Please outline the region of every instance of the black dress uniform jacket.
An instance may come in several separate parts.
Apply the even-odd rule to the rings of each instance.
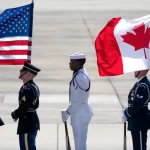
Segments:
[[[40,92],[38,86],[31,80],[30,80],[22,86],[19,92],[19,105],[18,109],[15,110],[15,117],[18,118],[19,118],[17,134],[21,134],[33,132],[35,130],[41,129],[40,128],[40,124],[38,116],[36,110],[39,106],[39,100]]]
[[[147,129],[150,129],[150,111],[148,109],[148,104],[150,101],[150,83],[146,76],[145,76],[138,82],[134,85],[130,92],[128,96],[128,108],[125,109],[125,116],[127,117],[128,121],[128,130],[131,131],[139,131]]]

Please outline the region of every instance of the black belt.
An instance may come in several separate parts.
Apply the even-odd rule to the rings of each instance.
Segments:
[[[36,110],[28,110],[27,112],[31,113],[32,112],[36,112]]]
[[[134,107],[134,105],[130,104],[128,104],[128,107]],[[148,104],[144,104],[143,107],[148,107]]]

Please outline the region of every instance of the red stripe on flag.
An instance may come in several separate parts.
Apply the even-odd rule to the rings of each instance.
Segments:
[[[30,56],[31,55],[31,51],[25,50],[16,50],[4,51],[0,50],[0,55],[29,55]]]
[[[25,45],[24,46],[26,45],[27,46],[32,46],[32,42],[27,40],[15,40],[13,41],[0,41],[0,47],[7,46],[18,46],[16,45],[21,46]]]
[[[100,77],[101,76],[113,76],[123,74],[123,66],[122,59],[119,47],[118,46],[116,39],[114,35],[114,30],[116,25],[117,25],[121,18],[112,18],[102,30],[97,37],[95,41],[95,47],[97,58],[97,64]]]
[[[22,59],[18,60],[20,59],[16,60],[0,60],[0,65],[20,65],[24,64],[25,61],[29,63],[31,63],[31,60]]]

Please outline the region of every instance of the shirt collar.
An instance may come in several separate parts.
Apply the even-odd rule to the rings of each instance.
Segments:
[[[138,79],[137,83],[138,83],[146,76],[141,77],[140,79]]]
[[[24,85],[24,86],[28,84],[28,83],[32,84],[33,82],[33,80],[31,80],[27,81]]]
[[[82,72],[86,74],[87,74],[85,68],[81,68],[83,69],[79,69],[77,72],[73,73],[73,78],[77,73]]]
[[[83,68],[79,70],[77,71],[79,72],[84,72],[84,68]]]

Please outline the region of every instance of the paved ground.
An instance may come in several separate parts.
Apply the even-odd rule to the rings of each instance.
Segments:
[[[141,0],[113,0],[113,2],[110,0],[69,0],[35,0],[34,26],[33,35],[33,40],[32,63],[40,67],[42,70],[35,80],[39,86],[41,91],[40,107],[38,112],[41,120],[41,131],[38,136],[37,140],[38,150],[46,150],[65,149],[64,130],[60,116],[60,110],[68,106],[68,83],[71,78],[71,72],[68,67],[69,59],[69,55],[74,52],[79,51],[86,53],[88,57],[86,67],[92,80],[91,95],[89,100],[94,110],[95,115],[92,120],[89,129],[88,149],[95,150],[99,149],[104,150],[118,150],[122,149],[123,139],[123,124],[121,124],[121,112],[122,106],[127,106],[127,95],[135,80],[132,75],[132,73],[120,76],[108,78],[99,77],[97,70],[95,52],[93,43],[98,33],[110,18],[119,16],[131,19],[149,14],[149,6],[150,2],[147,0],[139,1]],[[13,122],[10,116],[10,112],[17,107],[17,96],[19,88],[22,84],[18,78],[20,66],[0,66],[1,73],[0,74],[0,115],[5,121],[6,125],[0,128],[0,150],[6,150],[10,149],[17,150],[18,148],[18,140],[16,134],[16,123]],[[22,5],[31,2],[28,0],[24,1],[16,0],[7,0],[3,1],[1,0],[0,10],[10,7]],[[128,150],[131,150],[131,140],[129,132],[128,135]],[[73,147],[73,140],[70,127],[69,125],[72,145]],[[117,96],[117,95],[119,95],[119,100]]]

